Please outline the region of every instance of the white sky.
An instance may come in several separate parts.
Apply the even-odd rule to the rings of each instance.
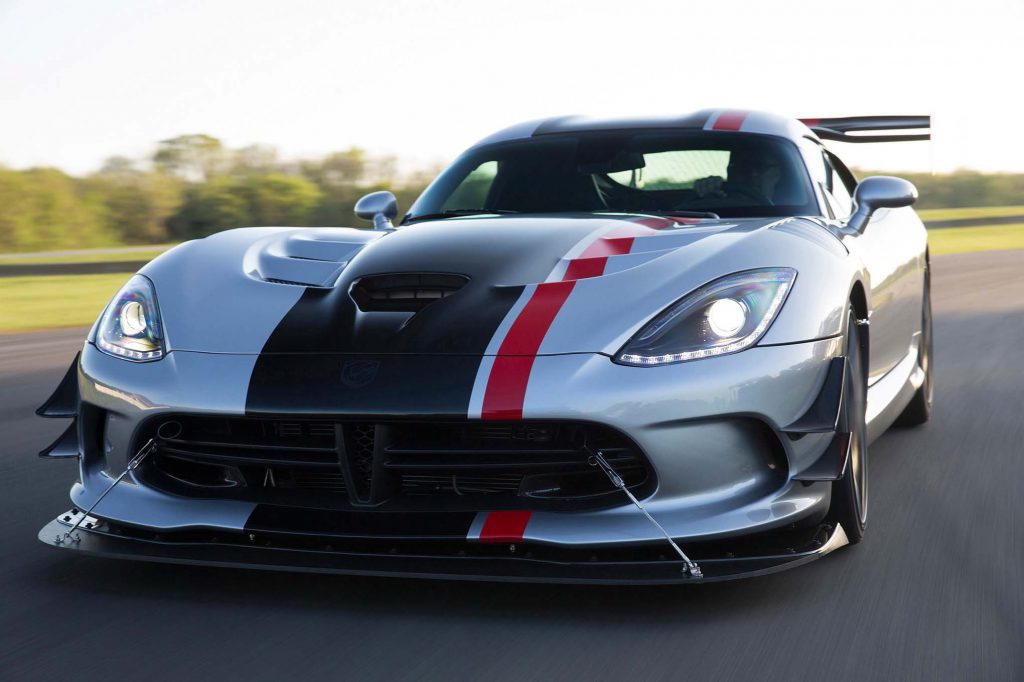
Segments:
[[[851,165],[890,170],[949,170],[960,167],[1024,172],[1021,115],[1024,105],[1024,0],[973,0],[953,3],[863,0],[795,2],[695,0],[594,0],[390,2],[292,0],[256,1],[173,0],[151,2],[0,0],[0,163],[16,168],[52,164],[74,173],[93,171],[107,155],[148,155],[158,140],[184,133],[209,133],[236,147],[259,142],[277,147],[285,157],[312,156],[358,144],[374,153],[396,153],[412,166],[445,161],[493,130],[524,120],[562,114],[670,114],[717,106],[763,109],[799,116],[931,113],[934,142],[887,145],[832,145]]]

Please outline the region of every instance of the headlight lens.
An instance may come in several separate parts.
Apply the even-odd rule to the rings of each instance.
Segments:
[[[765,333],[780,310],[796,278],[796,271],[789,268],[771,268],[740,272],[716,280],[692,292],[662,312],[636,334],[620,351],[615,359],[622,364],[641,366],[659,365],[733,353],[751,346]]]
[[[153,282],[141,275],[134,275],[117,294],[105,310],[98,329],[96,340],[97,346],[106,353],[133,361],[150,361],[159,359],[164,355],[163,336]]]

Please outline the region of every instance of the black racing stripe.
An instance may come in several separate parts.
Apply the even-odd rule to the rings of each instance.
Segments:
[[[523,286],[465,291],[431,304],[418,313],[390,312],[361,313],[344,288],[333,290],[308,289],[276,329],[257,360],[249,384],[246,413],[271,413],[354,415],[418,415],[466,417],[472,390],[482,357],[492,336],[521,294]]]
[[[495,333],[528,284],[543,281],[564,254],[596,226],[593,220],[560,220],[556,229],[544,220],[491,220],[428,223],[407,227],[368,245],[345,269],[338,284],[330,289],[308,288],[266,341],[250,380],[245,411],[252,414],[437,415],[465,417],[482,357]],[[363,276],[417,272],[450,273],[467,276],[469,282],[446,298],[434,301],[418,312],[361,311],[349,291]]]
[[[256,506],[245,525],[247,532],[293,533],[326,537],[412,539],[465,539],[476,516],[476,512],[420,511],[416,513],[353,510],[349,511],[327,510],[287,507],[262,504]]]
[[[466,418],[472,390],[482,357],[477,355],[345,354],[271,354],[258,358],[249,387],[246,408],[247,414],[343,415],[365,417],[388,417],[419,416],[443,418]]]

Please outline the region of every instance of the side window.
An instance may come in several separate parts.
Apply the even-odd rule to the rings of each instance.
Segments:
[[[816,194],[820,195],[820,201],[827,203],[827,212],[830,217],[835,217],[837,207],[835,202],[828,192],[828,180],[831,169],[824,156],[822,147],[812,140],[804,138],[799,141],[799,148],[814,185]],[[822,210],[826,211],[826,206],[822,206]]]
[[[847,179],[841,171],[837,169],[830,157],[826,154],[825,160],[827,169],[827,178],[826,187],[835,203],[837,217],[844,218],[849,216],[853,210],[852,187],[847,186]]]
[[[442,210],[476,209],[485,208],[487,197],[498,171],[498,161],[487,161],[471,171],[443,205]]]

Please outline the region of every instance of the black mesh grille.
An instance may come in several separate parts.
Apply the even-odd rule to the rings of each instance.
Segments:
[[[327,419],[272,419],[196,416],[162,416],[144,426],[139,438],[155,437],[159,448],[145,472],[149,482],[185,495],[250,499],[261,502],[332,507],[369,504],[381,509],[434,508],[477,510],[502,508],[583,509],[622,504],[623,496],[589,460],[590,452],[598,448],[639,498],[649,495],[656,485],[654,473],[640,449],[622,433],[600,425],[568,422],[494,422],[339,421]]]
[[[309,466],[334,465],[337,461],[334,427],[332,423],[319,423],[294,420],[273,420],[207,417],[180,417],[161,420],[162,427],[154,432],[161,454],[210,463],[221,462],[232,464]]]
[[[341,493],[346,492],[346,486],[343,474],[340,472],[295,470],[292,474],[292,483],[295,488],[304,489],[316,489]]]
[[[373,464],[376,428],[374,424],[365,423],[344,424],[345,444],[345,451],[349,464],[353,486],[360,500],[365,502],[370,500],[372,488]]]
[[[415,495],[454,494],[459,496],[487,494],[507,494],[518,495],[524,477],[520,474],[503,474],[487,475],[461,474],[441,475],[419,474],[405,474],[400,477],[404,494]]]

